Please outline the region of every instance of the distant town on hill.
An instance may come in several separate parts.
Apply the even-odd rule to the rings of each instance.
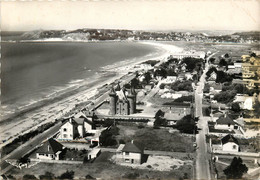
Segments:
[[[21,39],[24,40],[33,40],[55,38],[59,38],[63,40],[70,41],[76,40],[93,41],[116,40],[116,41],[125,40],[135,41],[136,40],[145,40],[168,41],[183,41],[206,42],[224,42],[247,43],[258,43],[260,40],[260,31],[240,32],[235,32],[231,33],[223,32],[222,34],[218,33],[213,33],[209,31],[188,31],[190,32],[182,31],[150,31],[130,30],[108,29],[91,29],[83,28],[85,29],[69,30],[71,31],[65,30],[43,30],[29,31],[22,34]]]

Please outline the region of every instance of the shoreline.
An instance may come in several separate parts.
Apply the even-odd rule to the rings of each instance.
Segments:
[[[113,70],[118,73],[110,74],[109,78],[106,76],[102,76],[99,82],[93,82],[82,85],[59,96],[53,97],[49,99],[43,100],[18,112],[12,114],[8,117],[0,121],[0,126],[5,127],[1,129],[1,143],[4,141],[10,141],[18,135],[20,135],[44,122],[45,123],[49,122],[54,121],[59,114],[57,114],[61,105],[66,108],[63,108],[69,111],[69,109],[72,110],[75,105],[85,101],[85,102],[89,100],[95,96],[97,89],[101,87],[105,84],[110,84],[121,78],[125,75],[129,73],[131,69],[136,65],[151,59],[163,60],[163,58],[167,58],[173,50],[169,51],[171,46],[171,49],[179,49],[177,50],[183,49],[173,45],[169,45],[156,42],[148,42],[149,45],[154,46],[160,50],[157,55],[153,54],[155,57],[149,58],[145,56],[139,59],[135,59],[132,61],[128,62],[123,66],[117,67]],[[144,42],[137,42],[140,43],[146,43]],[[7,143],[5,142],[1,146]],[[112,72],[108,70],[107,72]],[[8,130],[12,129],[12,131]],[[57,112],[51,112],[56,111]]]

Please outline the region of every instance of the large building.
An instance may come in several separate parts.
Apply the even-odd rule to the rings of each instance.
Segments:
[[[133,87],[128,92],[124,89],[122,87],[121,89],[119,85],[114,89],[112,86],[110,93],[109,92],[110,100],[110,115],[125,115],[134,114],[136,111],[136,93]]]
[[[95,125],[92,121],[88,119],[83,117],[78,117],[80,118],[69,118],[62,126],[59,131],[60,132],[59,139],[62,140],[73,140],[76,138],[83,138],[88,132],[89,131],[95,129]]]

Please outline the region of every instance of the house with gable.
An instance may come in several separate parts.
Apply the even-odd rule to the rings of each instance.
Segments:
[[[227,130],[231,130],[229,131],[236,129],[238,129],[238,126],[237,125],[232,119],[229,115],[225,114],[221,116],[216,120],[216,123],[214,127],[216,129]]]
[[[210,143],[213,152],[238,152],[240,151],[240,147],[239,142],[235,137],[230,134],[227,135],[221,138],[217,137],[211,137],[210,139]]]
[[[230,134],[229,134],[225,136],[221,139],[222,151],[235,152],[239,152],[239,145],[238,141],[235,137]]]
[[[143,159],[144,152],[144,148],[140,146],[140,145],[136,143],[132,140],[131,142],[124,144],[120,144],[116,152],[116,158],[117,162],[122,163],[137,164],[141,164]]]
[[[77,118],[73,117],[71,118],[69,118],[61,127],[59,131],[60,134],[59,137],[60,140],[73,140],[78,137],[84,137],[88,131],[95,129],[95,125],[90,119],[82,117]]]
[[[49,139],[43,143],[41,147],[36,151],[36,157],[37,159],[54,160],[60,160],[61,156],[62,153],[65,148],[63,147],[64,146],[52,138]]]
[[[210,75],[208,79],[208,81],[212,81],[215,82],[217,78],[217,74],[214,70]]]

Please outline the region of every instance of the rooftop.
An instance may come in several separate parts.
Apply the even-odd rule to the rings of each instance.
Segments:
[[[223,145],[224,144],[225,144],[229,142],[233,142],[237,144],[238,145],[239,144],[237,139],[233,136],[230,134],[227,135],[221,139]]]
[[[125,145],[122,150],[124,152],[128,152],[139,153],[143,153],[143,147],[141,147],[141,146],[137,144],[132,141],[130,142],[125,144]]]
[[[62,144],[61,144],[52,138],[49,139],[43,143],[43,145],[35,152],[39,153],[52,154],[58,153],[57,152],[62,150],[63,148]]]
[[[218,123],[216,124],[224,124],[229,125],[227,124],[234,125],[235,123],[229,115],[224,115],[220,117],[219,117],[216,122]]]

